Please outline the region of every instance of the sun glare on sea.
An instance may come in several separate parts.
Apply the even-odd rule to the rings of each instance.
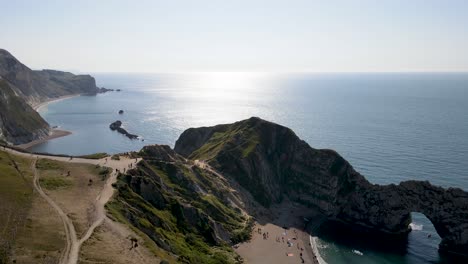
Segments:
[[[242,99],[247,99],[251,93],[259,90],[265,88],[260,81],[264,74],[260,73],[240,72],[204,72],[202,73],[197,73],[197,91],[200,97],[221,101],[230,101]]]

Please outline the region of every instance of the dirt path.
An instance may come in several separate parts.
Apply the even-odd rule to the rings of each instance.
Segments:
[[[67,263],[67,259],[69,254],[70,254],[71,246],[77,242],[76,230],[72,222],[64,211],[48,196],[45,193],[42,189],[39,182],[40,175],[36,168],[37,158],[31,163],[31,170],[33,171],[34,177],[33,182],[34,188],[40,195],[42,197],[46,200],[49,205],[55,209],[61,219],[63,223],[66,236],[66,240],[67,244],[64,251],[63,251],[61,256],[60,263]]]
[[[106,218],[105,205],[110,199],[114,192],[112,185],[117,179],[117,170],[124,171],[141,160],[142,159],[132,159],[121,157],[120,160],[112,160],[109,158],[105,158],[97,160],[91,159],[59,157],[55,156],[29,154],[20,152],[7,148],[3,150],[19,156],[35,158],[32,163],[31,168],[34,174],[34,178],[33,182],[35,190],[57,211],[64,225],[67,243],[60,259],[60,264],[75,264],[78,262],[80,249],[83,243],[90,238],[96,228],[102,224]],[[83,237],[78,239],[75,228],[72,222],[65,212],[44,192],[40,185],[39,181],[40,175],[36,168],[36,163],[39,158],[45,158],[58,161],[72,163],[85,163],[110,167],[112,171],[103,188],[97,197],[94,203],[95,213],[93,221]]]

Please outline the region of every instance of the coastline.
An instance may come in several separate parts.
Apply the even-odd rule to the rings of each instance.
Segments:
[[[15,145],[15,147],[21,148],[26,150],[34,146],[45,142],[53,139],[70,135],[73,132],[59,129],[52,128],[48,136],[35,140],[23,144]],[[53,98],[37,104],[31,106],[35,111],[39,113],[40,109],[47,106],[48,104],[68,99],[79,96],[81,96],[81,94],[72,94],[74,95],[60,96],[62,97]]]
[[[64,130],[54,129],[52,129],[49,135],[45,137],[40,139],[34,140],[30,142],[18,145],[15,145],[15,147],[21,148],[26,150],[34,146],[45,142],[53,139],[70,135],[72,132]]]
[[[52,98],[40,103],[31,105],[31,106],[35,111],[39,112],[40,109],[46,106],[51,103],[61,101],[67,99],[73,98],[74,97],[81,96],[81,94],[72,94],[74,95],[59,96],[61,97]]]
[[[322,258],[318,249],[317,242],[317,237],[313,237],[312,235],[309,235],[310,245],[315,256],[318,264],[327,264],[327,262]]]
[[[308,231],[305,227],[304,218],[300,210],[292,210],[295,206],[290,203],[284,203],[273,209],[276,213],[277,217],[272,221],[258,219],[256,222],[252,232],[252,237],[249,241],[236,245],[234,249],[244,260],[247,263],[266,263],[277,264],[302,263],[325,264],[318,251],[313,250],[317,248],[314,241],[311,237]],[[265,240],[263,236],[264,233],[268,234]]]

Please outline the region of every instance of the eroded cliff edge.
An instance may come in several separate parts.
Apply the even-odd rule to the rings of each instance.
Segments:
[[[404,236],[410,231],[408,226],[411,221],[410,212],[421,212],[431,220],[442,240],[439,247],[441,251],[464,254],[468,251],[468,193],[458,188],[444,189],[422,181],[408,181],[395,185],[382,186],[369,183],[364,177],[354,170],[352,166],[335,151],[314,149],[298,137],[288,128],[255,117],[235,123],[211,127],[193,128],[186,130],[176,142],[175,151],[188,159],[205,161],[225,176],[234,179],[252,194],[256,201],[267,207],[286,198],[317,209],[323,213],[329,220],[344,223],[352,227],[359,227],[373,232]]]
[[[101,92],[101,89],[97,88],[95,80],[91,75],[75,75],[71,73],[52,70],[32,70],[22,63],[6,50],[0,49],[0,107],[2,107],[0,114],[0,140],[13,144],[20,144],[24,143],[47,136],[50,130],[49,126],[32,107],[42,102],[63,96],[79,94],[87,94],[92,95]]]

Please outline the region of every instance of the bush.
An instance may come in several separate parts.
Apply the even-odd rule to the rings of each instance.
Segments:
[[[92,159],[100,159],[110,156],[106,153],[95,153],[93,154],[78,156],[79,158]]]

